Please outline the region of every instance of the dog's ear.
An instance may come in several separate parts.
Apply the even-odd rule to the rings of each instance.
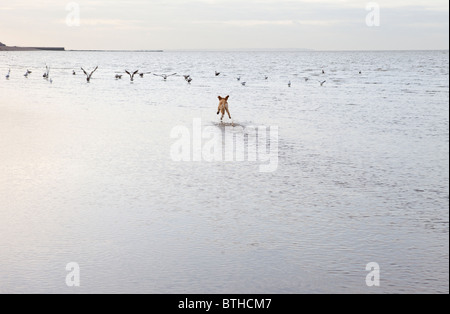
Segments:
[[[220,96],[218,96],[218,100],[219,98],[220,102],[223,98]]]
[[[230,96],[226,96],[225,100],[228,101],[228,100]]]

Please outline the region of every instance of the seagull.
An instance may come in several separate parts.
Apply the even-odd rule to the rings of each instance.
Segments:
[[[32,72],[28,70],[27,70],[25,74],[24,75],[27,79],[29,75],[29,74],[33,73]]]
[[[289,87],[291,87],[292,84],[291,81],[289,81],[288,86]]]
[[[174,76],[178,73],[175,73],[170,75],[163,74],[159,75],[160,74],[154,74],[154,76],[158,76],[163,78],[165,82],[168,78],[169,77]]]
[[[265,80],[268,80],[270,78],[267,76],[265,76]]]
[[[139,76],[142,78],[144,78],[144,75],[149,74],[151,74],[151,72],[146,72],[144,73],[139,73]]]
[[[75,77],[76,73],[74,69],[72,75],[74,75]]]
[[[215,74],[216,78],[217,77],[221,75],[221,73],[216,71]]]
[[[325,74],[325,72],[326,71],[322,70],[322,74]]]
[[[241,77],[239,77],[241,76],[237,77],[237,81],[241,81]]]
[[[190,84],[193,80],[190,75],[183,75],[184,78],[187,83]]]
[[[131,74],[129,71],[125,70],[125,74],[126,72],[130,77],[130,81],[132,82],[134,81],[134,77],[137,73],[138,75],[139,70],[137,70]]]
[[[242,82],[241,84],[242,86],[246,86],[246,82]]]
[[[83,68],[81,68],[85,75],[86,75],[86,79],[89,84],[90,82],[90,81],[92,77],[92,76],[96,71],[98,69],[98,65],[89,75]]]
[[[7,76],[6,74],[6,78],[8,81],[10,77],[10,73],[12,71],[9,69]]]
[[[120,79],[122,79],[122,75],[116,74],[115,77],[117,80]]]
[[[47,65],[46,67],[46,71],[43,76],[43,78],[47,80],[49,79],[49,75],[50,69]]]
[[[319,81],[321,87],[322,86],[326,83],[326,81],[321,81],[323,82]]]
[[[362,71],[359,71],[360,76],[362,73]]]

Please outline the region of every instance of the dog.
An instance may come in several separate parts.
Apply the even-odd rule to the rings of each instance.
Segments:
[[[217,114],[218,116],[221,112],[222,114],[221,120],[223,123],[223,119],[225,115],[225,112],[227,112],[230,119],[231,121],[231,115],[229,111],[228,102],[228,100],[230,96],[223,98],[220,96],[218,97],[219,101],[219,105]]]

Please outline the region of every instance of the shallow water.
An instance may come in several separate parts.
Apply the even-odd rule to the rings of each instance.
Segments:
[[[85,52],[1,52],[0,60],[0,292],[89,293],[93,292],[136,293],[448,293],[449,207],[449,52],[175,52],[153,53]],[[181,126],[193,131],[196,118],[219,134],[226,132],[217,115],[218,96],[230,95],[229,105],[238,139],[252,126],[278,127],[278,167],[275,172],[260,173],[261,162],[174,162],[171,155],[172,129]],[[115,80],[113,75],[126,69],[160,73],[191,74],[194,80],[190,86],[180,77],[171,77],[166,82],[151,74],[130,83],[129,79]],[[366,264],[377,261],[381,268],[381,288],[366,287]],[[66,263],[78,262],[81,272],[81,288],[66,287]],[[99,64],[99,69],[88,85],[78,67],[93,68]],[[53,85],[41,78],[46,64],[50,65]],[[245,88],[236,81],[238,75],[248,84]],[[33,72],[27,80],[23,75],[28,68]],[[4,79],[9,67],[12,71],[10,80]],[[221,71],[222,75],[215,78],[214,71]],[[328,82],[320,88],[319,80]]]

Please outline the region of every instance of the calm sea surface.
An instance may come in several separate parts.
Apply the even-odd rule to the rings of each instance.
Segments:
[[[176,52],[154,53],[99,52],[0,52],[0,293],[416,293],[449,293],[449,52]],[[229,105],[236,127],[233,132],[241,139],[250,126],[278,127],[278,169],[270,173],[259,172],[262,162],[174,162],[171,133],[177,127],[185,127],[193,137],[194,118],[202,120],[202,127],[221,135],[225,132],[216,114],[219,96],[230,95]],[[193,81],[191,86],[178,76],[164,80],[150,73],[131,84],[127,75],[116,81],[114,75],[125,70],[159,73],[191,74]],[[66,265],[72,261],[80,265],[81,288],[66,287]],[[381,287],[368,288],[366,265],[374,261],[381,266]],[[100,66],[89,85],[79,67],[90,70]],[[47,63],[53,84],[42,78]],[[244,87],[236,79],[239,75],[248,84]],[[27,69],[33,72],[28,78],[23,77]],[[12,77],[4,79],[10,67]]]

